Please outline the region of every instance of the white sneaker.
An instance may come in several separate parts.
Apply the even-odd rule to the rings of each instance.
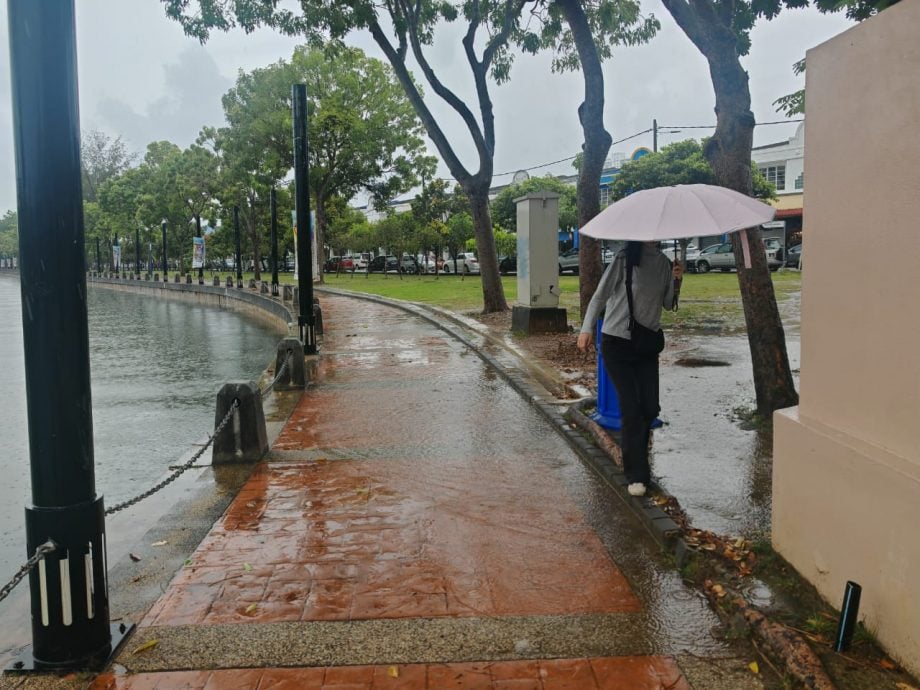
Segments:
[[[642,483],[637,482],[633,483],[630,483],[627,488],[628,492],[631,496],[640,497],[645,495],[646,491],[646,486]]]

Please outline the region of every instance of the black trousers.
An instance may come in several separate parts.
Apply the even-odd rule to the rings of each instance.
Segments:
[[[634,351],[630,340],[603,334],[601,342],[601,350],[604,366],[617,392],[622,419],[621,446],[625,476],[630,483],[640,482],[647,485],[650,481],[650,469],[648,459],[648,447],[651,424],[660,413],[659,392],[658,355],[639,355]]]

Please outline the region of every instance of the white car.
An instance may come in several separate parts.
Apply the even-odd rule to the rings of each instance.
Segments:
[[[445,260],[442,269],[442,273],[454,273],[454,272],[466,274],[480,274],[480,266],[478,260],[473,253],[459,253],[456,258],[456,262],[453,258]]]
[[[372,258],[370,253],[362,253],[358,255],[353,257],[355,269],[361,271],[366,271],[368,265]]]
[[[705,273],[712,269],[718,269],[725,273],[735,268],[735,259],[731,242],[709,246],[701,252],[695,261],[694,267],[697,273]],[[776,251],[767,250],[767,265],[770,271],[776,271],[784,264],[776,257]]]

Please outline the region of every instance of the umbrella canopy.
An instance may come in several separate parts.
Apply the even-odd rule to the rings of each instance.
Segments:
[[[774,208],[760,201],[724,187],[702,184],[660,187],[636,192],[609,206],[580,229],[580,234],[599,239],[644,241],[667,240],[699,236],[718,235],[759,225],[773,219],[775,212]]]

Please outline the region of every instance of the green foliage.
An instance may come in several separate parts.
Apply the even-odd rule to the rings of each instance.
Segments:
[[[18,219],[16,211],[9,211],[0,218],[0,258],[8,258],[18,256]]]
[[[335,199],[349,199],[361,190],[368,190],[375,205],[382,206],[392,197],[417,185],[419,171],[433,172],[434,162],[425,152],[420,123],[388,65],[366,56],[360,49],[343,47],[324,49],[297,48],[290,62],[283,61],[239,75],[236,85],[222,98],[228,127],[203,131],[202,140],[210,143],[223,161],[219,196],[225,208],[238,204],[251,246],[267,251],[263,229],[267,224],[269,188],[280,186],[293,165],[291,98],[291,84],[305,83],[307,87],[310,188],[313,193],[320,241],[334,246],[348,229],[340,224],[332,231],[339,235],[326,239]]]
[[[517,244],[517,237],[516,233],[507,232],[499,230],[495,230],[495,237],[497,252],[499,256],[508,256],[516,254]]]
[[[582,4],[600,61],[611,58],[613,46],[621,45],[631,46],[649,42],[661,27],[654,15],[643,16],[639,2],[632,0],[593,0]],[[567,24],[561,7],[558,2],[535,3],[529,14],[538,21],[531,20],[516,28],[514,40],[524,51],[532,54],[547,49],[553,52],[552,70],[558,72],[580,70],[580,61],[572,31]]]
[[[717,184],[715,176],[703,153],[705,143],[690,139],[668,145],[658,152],[646,155],[636,160],[625,163],[615,178],[611,188],[613,197],[618,200],[633,192],[657,187],[684,184]],[[775,198],[775,187],[765,180],[752,161],[752,172],[754,184],[754,196],[765,199]]]
[[[96,201],[101,186],[107,181],[116,178],[131,168],[136,161],[137,155],[129,152],[121,137],[112,138],[97,130],[90,130],[82,134],[81,141],[81,162],[83,197],[85,201]]]
[[[516,232],[517,209],[514,199],[527,194],[542,191],[548,191],[560,194],[559,205],[559,227],[566,228],[577,226],[576,187],[548,175],[544,177],[534,177],[519,183],[510,185],[500,192],[491,203],[491,215],[494,223],[513,232]]]

